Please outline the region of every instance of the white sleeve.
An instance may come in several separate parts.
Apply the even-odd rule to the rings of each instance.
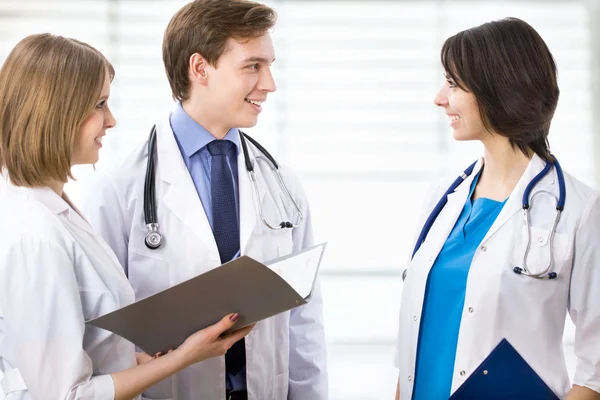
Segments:
[[[129,227],[124,217],[125,210],[121,203],[116,190],[114,184],[108,175],[98,172],[98,176],[94,178],[92,184],[87,186],[84,192],[82,204],[79,207],[90,224],[93,228],[108,244],[116,255],[127,276],[128,276],[128,253]]]
[[[6,253],[0,255],[0,304],[4,331],[0,348],[2,359],[18,371],[27,388],[26,392],[19,390],[7,393],[7,400],[24,398],[43,399],[69,399],[114,400],[114,384],[111,375],[92,376],[92,362],[83,348],[85,325],[80,294],[73,263],[65,249],[53,242],[24,238],[12,246],[5,247]]]
[[[600,254],[600,194],[596,192],[584,211],[580,225],[575,238],[574,258],[571,277],[569,300],[569,313],[576,327],[574,346],[577,364],[573,383],[590,389],[600,393]]]
[[[323,302],[318,277],[310,300],[307,304],[291,310],[289,332],[290,336],[289,349],[290,354],[289,379],[289,400],[326,400],[328,396],[328,375],[327,371],[325,338],[323,318]],[[294,179],[295,186],[291,193],[296,193],[296,198],[304,216],[304,223],[293,231],[293,253],[313,245],[312,221],[307,200],[303,191],[298,181]],[[289,177],[286,182],[293,181]]]

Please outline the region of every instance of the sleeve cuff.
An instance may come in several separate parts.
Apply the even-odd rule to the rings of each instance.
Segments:
[[[115,391],[114,382],[111,375],[107,374],[92,377],[91,380],[93,382],[95,393],[94,399],[99,400],[114,400],[115,396]]]

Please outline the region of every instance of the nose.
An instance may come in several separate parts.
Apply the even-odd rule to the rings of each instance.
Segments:
[[[445,84],[438,92],[435,97],[434,99],[434,103],[435,105],[440,107],[444,107],[448,105],[448,99]]]
[[[105,119],[104,121],[105,125],[105,129],[107,129],[114,128],[116,124],[116,120],[113,115],[112,112],[108,107],[107,105]]]
[[[271,68],[264,68],[262,73],[260,77],[258,89],[262,91],[271,92],[275,92],[277,88],[275,82],[274,78],[271,71]]]

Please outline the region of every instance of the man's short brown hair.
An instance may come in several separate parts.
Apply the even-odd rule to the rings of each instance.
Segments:
[[[195,0],[182,8],[173,16],[166,29],[163,41],[163,60],[174,99],[184,101],[188,99],[190,86],[189,73],[189,59],[193,54],[198,53],[212,66],[216,66],[219,59],[226,50],[226,42],[231,38],[240,40],[260,37],[275,25],[277,16],[273,9],[265,5],[251,1],[243,0]]]
[[[114,69],[101,53],[87,44],[71,39],[46,33],[28,36],[19,42],[6,59],[0,71],[0,167],[7,172],[12,183],[18,186],[34,187],[47,186],[51,181],[66,182],[71,175],[71,159],[75,137],[79,133],[84,122],[98,101],[104,83],[106,71],[114,77]]]

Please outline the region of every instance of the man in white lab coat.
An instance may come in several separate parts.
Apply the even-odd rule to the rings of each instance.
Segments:
[[[307,201],[300,184],[293,173],[282,166],[280,170],[289,194],[280,185],[270,163],[256,158],[264,155],[260,148],[243,138],[238,128],[254,127],[268,94],[277,90],[270,69],[275,56],[269,31],[275,23],[276,14],[270,7],[243,0],[199,0],[184,6],[170,21],[164,36],[163,59],[173,95],[178,102],[174,110],[156,121],[156,149],[149,154],[148,143],[144,143],[117,169],[101,177],[83,207],[90,221],[114,250],[127,273],[138,300],[217,267],[241,254],[265,261],[297,251],[312,245],[311,219]],[[207,400],[240,399],[263,400],[324,400],[328,396],[326,360],[321,296],[318,283],[309,304],[260,322],[241,344],[232,348],[226,356],[206,361],[189,368],[156,386],[144,395],[147,399]],[[155,163],[153,185],[155,206],[144,200],[144,185],[149,155]],[[150,221],[162,236],[162,245],[154,249],[144,243]],[[247,170],[247,161],[254,165],[257,185],[254,189]],[[288,229],[271,229],[264,221],[275,227],[288,221]],[[200,312],[211,304],[189,304]]]

